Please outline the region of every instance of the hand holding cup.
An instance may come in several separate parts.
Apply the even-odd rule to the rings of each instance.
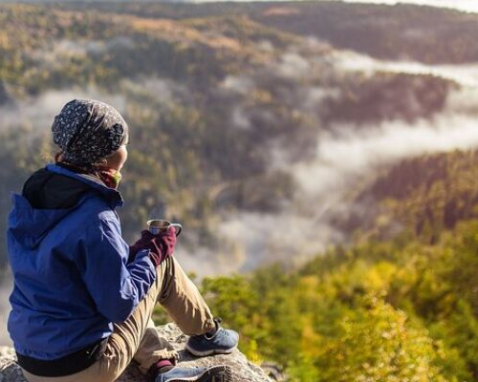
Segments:
[[[154,264],[157,266],[166,258],[172,255],[175,248],[177,236],[181,233],[182,227],[179,223],[172,223],[166,220],[155,219],[147,221],[148,229],[141,232],[141,238],[130,247],[130,252],[129,261],[133,261],[137,253],[141,250],[147,249],[150,251],[149,255]]]
[[[176,236],[179,236],[182,230],[182,225],[178,223],[173,223],[167,220],[157,219],[153,219],[148,221],[147,222],[148,229],[153,235],[157,235],[165,232],[168,230],[172,227],[174,228]]]

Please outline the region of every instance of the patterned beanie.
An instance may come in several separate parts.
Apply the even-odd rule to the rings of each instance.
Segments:
[[[59,146],[66,161],[76,165],[90,165],[95,163],[99,160],[107,157],[119,149],[126,139],[129,129],[127,124],[123,118],[117,110],[111,106],[103,102],[94,100],[78,100],[76,99],[67,103],[55,118],[52,127],[53,140],[55,144]]]

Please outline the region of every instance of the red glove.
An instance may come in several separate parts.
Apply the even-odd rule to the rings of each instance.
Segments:
[[[146,230],[142,230],[140,239],[130,247],[130,252],[129,261],[132,261],[138,252],[145,249],[149,249],[149,256],[156,267],[165,259],[173,254],[177,239],[176,238],[175,228],[169,228],[166,232],[155,235]]]
[[[177,240],[175,228],[170,228],[164,233],[157,235],[152,239],[151,243],[152,247],[151,246],[149,256],[156,267],[160,265],[163,260],[169,257],[173,254]]]
[[[134,244],[130,246],[129,261],[133,261],[135,257],[138,252],[144,249],[149,249],[150,245],[151,242],[154,237],[148,230],[143,230],[141,233],[141,238],[134,243]]]

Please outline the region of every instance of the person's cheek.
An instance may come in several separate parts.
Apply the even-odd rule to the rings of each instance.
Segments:
[[[126,148],[125,149],[124,159],[122,164],[121,167],[123,167],[123,166],[126,162],[128,158],[128,152]]]

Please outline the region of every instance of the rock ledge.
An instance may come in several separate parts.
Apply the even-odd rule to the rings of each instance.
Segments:
[[[205,366],[223,364],[230,366],[233,373],[233,382],[271,382],[276,379],[269,378],[263,369],[247,360],[245,356],[238,350],[228,355],[220,355],[200,358],[196,358],[192,356],[187,352],[183,350],[188,337],[181,333],[178,327],[173,324],[168,324],[157,328],[159,333],[164,337],[168,339],[180,353],[180,365],[185,367],[200,366]],[[0,382],[26,382],[19,367],[16,362],[16,358],[13,349],[6,347],[0,347]],[[145,382],[146,380],[137,368],[133,361],[117,382]]]

